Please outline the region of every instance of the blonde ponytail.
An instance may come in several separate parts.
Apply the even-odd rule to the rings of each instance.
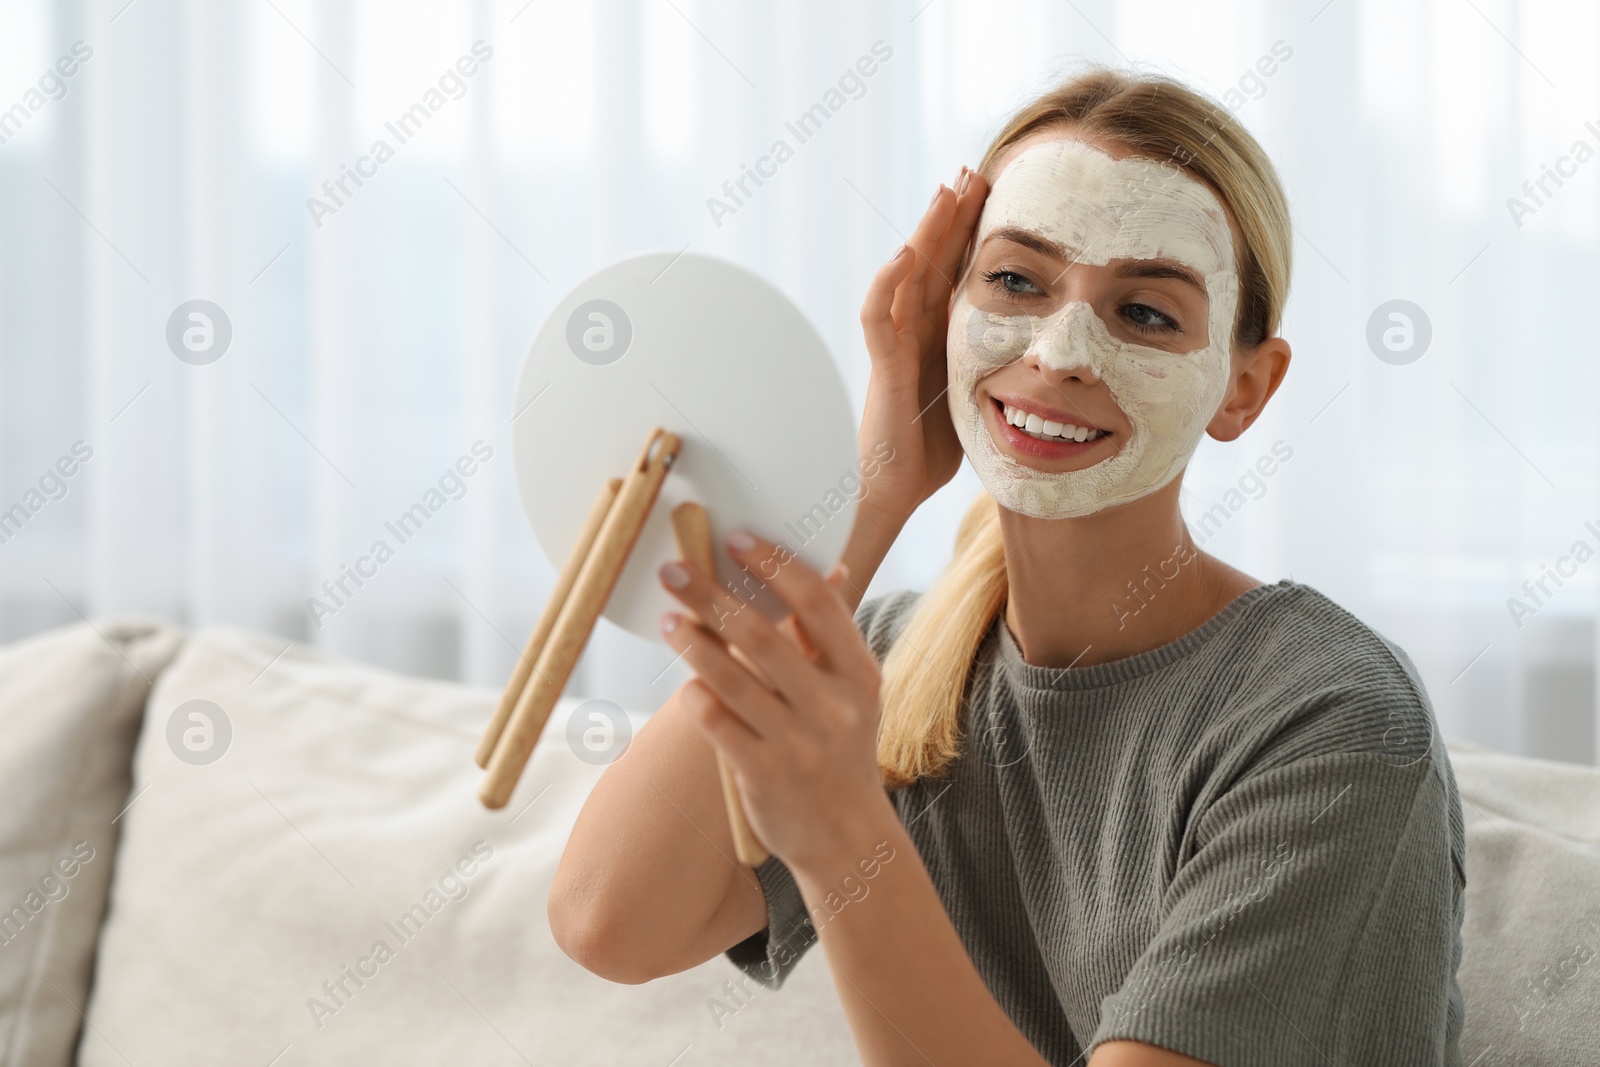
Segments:
[[[968,509],[958,531],[955,554],[948,568],[922,599],[891,648],[883,666],[880,699],[882,714],[878,737],[878,759],[885,785],[894,789],[923,776],[936,775],[960,753],[960,706],[978,647],[1005,603],[1008,587],[997,503],[985,492]]]

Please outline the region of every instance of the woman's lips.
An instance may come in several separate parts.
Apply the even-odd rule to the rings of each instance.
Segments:
[[[1079,442],[1065,439],[1048,440],[1033,436],[1007,421],[1004,404],[998,399],[990,398],[987,405],[988,410],[985,418],[992,436],[1011,452],[1046,461],[1060,461],[1085,455],[1113,441],[1115,434],[1103,430],[1104,436]]]

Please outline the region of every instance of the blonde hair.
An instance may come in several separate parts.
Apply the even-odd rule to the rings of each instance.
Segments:
[[[1062,127],[1087,140],[1120,145],[1138,156],[1176,165],[1217,193],[1238,226],[1240,299],[1234,330],[1234,344],[1249,348],[1276,334],[1290,284],[1292,237],[1287,201],[1274,168],[1260,145],[1225,108],[1171,78],[1096,68],[1080,74],[1029,102],[1009,120],[988,148],[978,169],[992,184],[996,161],[1011,145],[1040,130]],[[997,504],[984,492],[970,506],[960,526],[951,563],[920,602],[892,646],[883,666],[877,756],[885,785],[893,789],[923,777],[940,775],[961,752],[963,696],[981,643],[1006,602],[1008,586]]]

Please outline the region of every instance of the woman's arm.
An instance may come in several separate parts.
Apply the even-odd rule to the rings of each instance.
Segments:
[[[561,857],[547,903],[547,914],[555,940],[565,953],[591,971],[615,982],[636,983],[679,972],[709,959],[766,926],[765,897],[752,869],[736,859],[713,748],[690,722],[681,687],[648,721],[617,761],[608,766],[583,805]]]
[[[546,908],[552,932],[564,952],[591,971],[616,982],[637,983],[682,971],[709,959],[766,927],[766,900],[753,868],[736,860],[713,747],[692,723],[680,688],[647,722],[621,758],[606,769],[583,806],[558,866]],[[842,560],[840,592],[853,611],[898,533],[901,524],[880,513],[859,511]]]
[[[897,523],[858,511],[849,540],[840,560],[840,592],[848,609],[853,612],[859,607],[868,586],[898,536],[903,523]]]
[[[886,793],[880,796],[833,852],[791,867],[826,955],[862,1060],[867,1065],[985,1064],[1000,1067],[1049,1067],[1045,1061],[1005,1014],[977,972],[947,914],[928,873]],[[891,857],[870,881],[861,882],[859,863],[875,851]],[[841,881],[852,874],[867,892],[833,913],[842,898]]]
[[[810,911],[864,1063],[871,1065],[984,1064],[1006,1067],[1047,1067],[1047,1063],[1013,1024],[987,988],[961,942],[914,845],[885,794],[884,803],[863,816],[859,826],[835,856],[793,871]],[[1096,1047],[1087,1067],[1210,1067],[1202,1061],[1140,1042],[1115,1040]],[[864,857],[893,855],[869,882],[858,875]],[[850,876],[868,890],[858,900],[843,896],[840,880]]]

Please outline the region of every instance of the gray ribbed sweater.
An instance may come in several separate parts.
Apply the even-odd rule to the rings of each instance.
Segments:
[[[894,803],[979,974],[1014,1023],[1050,1063],[1068,1067],[1100,1040],[1134,1038],[1225,1067],[1457,1065],[1464,1007],[1457,983],[1464,886],[1464,833],[1455,782],[1423,686],[1406,654],[1311,587],[1286,580],[1247,591],[1199,628],[1168,644],[1127,658],[1081,668],[1049,669],[1027,664],[1002,620],[981,645],[969,687],[964,751],[948,775],[893,791]],[[773,989],[817,936],[791,872],[775,856],[756,870],[768,903],[769,927],[727,951],[730,960]],[[917,598],[901,593],[864,603],[856,620],[881,661]]]

